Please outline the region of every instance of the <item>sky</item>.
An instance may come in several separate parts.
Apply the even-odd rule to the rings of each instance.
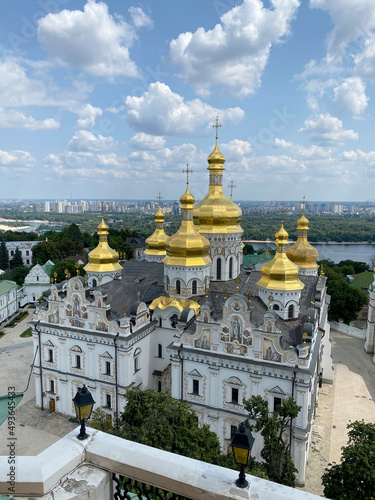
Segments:
[[[186,178],[182,171],[189,163],[191,192],[198,201],[206,194],[208,182],[207,157],[214,148],[216,130],[213,126],[218,118],[219,147],[225,156],[224,190],[229,197],[229,183],[234,182],[233,200],[299,201],[304,195],[307,201],[375,201],[375,92],[375,0],[144,0],[103,2],[92,0],[3,0],[0,25],[0,199],[156,199],[159,191],[165,200],[178,199],[184,191]]]

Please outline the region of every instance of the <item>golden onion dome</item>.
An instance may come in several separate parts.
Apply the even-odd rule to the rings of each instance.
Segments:
[[[89,263],[84,268],[86,272],[100,273],[117,271],[122,269],[122,267],[119,263],[119,256],[117,252],[110,247],[107,240],[108,232],[108,227],[102,216],[102,220],[98,227],[99,243],[97,247],[89,253]]]
[[[286,249],[288,234],[285,229],[282,222],[280,230],[276,234],[276,241],[277,249],[274,258],[270,261],[264,264],[261,270],[261,278],[257,283],[257,285],[265,289],[285,291],[300,290],[304,288],[304,285],[298,278],[299,269],[297,265],[292,262],[289,259],[286,253]]]
[[[193,223],[193,206],[195,199],[189,190],[189,183],[187,183],[186,191],[180,199],[182,214],[182,220],[181,225],[177,232],[166,240],[166,256],[163,261],[164,264],[188,267],[193,266],[202,266],[212,263],[209,254],[210,245],[208,240],[198,232]]]
[[[217,137],[214,151],[208,156],[209,184],[209,189],[207,195],[199,202],[195,205],[193,213],[194,222],[200,232],[204,234],[214,234],[243,233],[240,223],[242,218],[242,212],[239,206],[225,196],[222,186],[225,158],[218,148]]]
[[[301,269],[318,269],[317,261],[318,257],[318,251],[308,242],[307,238],[308,224],[308,219],[304,216],[304,209],[302,215],[298,222],[298,238],[296,242],[288,248],[287,253],[288,258],[294,263]]]
[[[147,255],[161,256],[166,255],[165,244],[168,237],[164,230],[163,226],[164,222],[164,215],[161,210],[160,205],[159,208],[155,215],[156,228],[154,232],[150,237],[146,239],[146,249],[143,253]]]

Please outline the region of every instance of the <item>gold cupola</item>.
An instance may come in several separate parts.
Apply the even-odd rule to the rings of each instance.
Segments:
[[[289,259],[298,266],[300,270],[300,274],[312,274],[316,275],[318,267],[317,263],[318,255],[318,251],[308,242],[307,237],[308,225],[309,221],[305,216],[305,202],[303,202],[302,215],[297,223],[298,227],[298,239],[293,245],[289,247],[286,253]]]
[[[181,226],[176,233],[168,238],[165,245],[166,249],[166,256],[162,263],[171,266],[180,266],[185,267],[200,266],[204,266],[211,263],[209,255],[210,244],[206,238],[198,232],[193,223],[193,207],[195,199],[189,189],[189,183],[187,180],[187,186],[185,192],[180,199],[181,204],[182,218]],[[188,168],[187,173],[191,172]]]
[[[164,223],[164,214],[162,213],[160,205],[157,212],[156,211],[155,218],[156,228],[154,232],[150,237],[146,239],[146,250],[143,252],[146,256],[146,260],[161,260],[165,257],[166,253],[165,245],[168,238],[168,236],[165,232],[163,227]]]
[[[119,256],[117,252],[110,247],[107,240],[108,234],[108,226],[104,221],[103,214],[102,219],[98,227],[99,242],[97,247],[89,253],[89,262],[84,268],[87,273],[109,273],[121,270],[122,267],[119,263]]]
[[[214,150],[208,157],[209,183],[209,189],[207,195],[199,202],[195,205],[193,215],[194,223],[197,227],[200,233],[207,234],[218,234],[243,233],[240,223],[242,218],[242,212],[239,206],[225,196],[223,189],[223,175],[225,159],[218,146],[218,136],[216,132],[216,141]],[[216,122],[216,130],[219,126],[217,120]]]
[[[302,290],[305,285],[298,279],[299,267],[289,259],[286,253],[288,234],[284,228],[282,221],[280,230],[275,234],[277,249],[274,258],[270,261],[264,264],[261,270],[261,278],[256,284],[264,289],[269,290],[287,291]]]

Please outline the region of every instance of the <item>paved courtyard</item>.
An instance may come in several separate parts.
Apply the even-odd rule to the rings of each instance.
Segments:
[[[313,430],[313,440],[307,470],[305,490],[317,494],[323,495],[323,489],[321,483],[321,477],[328,463],[341,462],[341,448],[347,444],[347,431],[346,427],[349,422],[362,419],[368,422],[375,422],[375,366],[372,360],[372,356],[365,353],[363,340],[350,337],[335,331],[331,331],[332,353],[334,368],[334,385],[324,385],[319,394],[319,403]]]
[[[372,356],[365,354],[363,347],[364,341],[332,331],[331,336],[334,367],[334,385],[324,385],[320,392],[316,417],[313,429],[313,441],[308,463],[305,490],[319,495],[323,494],[320,478],[328,464],[333,461],[340,461],[341,447],[346,445],[347,437],[346,425],[350,421],[363,419],[368,422],[375,422],[375,366],[372,361]],[[35,408],[35,384],[32,376],[29,386],[16,410],[16,419],[17,455],[36,455],[74,429],[78,424],[69,422],[68,418],[57,414],[50,419],[47,411],[43,413]],[[31,337],[21,339],[19,335],[28,327],[27,322],[31,320],[31,315],[16,327],[3,329],[6,333],[0,340],[0,395],[6,395],[9,386],[15,386],[17,391],[23,391],[27,385],[33,354]],[[0,427],[0,455],[7,455],[6,440],[8,436],[7,420]]]

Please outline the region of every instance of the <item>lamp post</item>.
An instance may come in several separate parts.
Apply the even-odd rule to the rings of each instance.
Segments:
[[[233,451],[235,463],[241,466],[240,471],[239,478],[235,482],[236,486],[241,488],[245,488],[249,485],[245,475],[245,468],[248,462],[251,450],[255,440],[250,430],[246,428],[243,422],[242,422],[233,437],[231,442],[231,446]]]
[[[89,437],[86,432],[85,423],[86,420],[90,419],[93,407],[95,402],[90,392],[85,385],[78,390],[75,396],[72,401],[73,401],[75,407],[76,415],[81,425],[80,432],[77,437],[79,440],[83,440]]]

